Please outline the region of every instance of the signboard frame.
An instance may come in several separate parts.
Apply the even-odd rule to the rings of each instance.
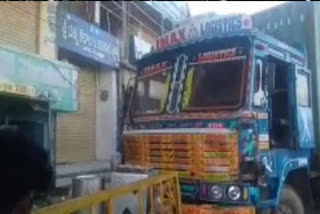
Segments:
[[[22,96],[32,99],[36,99],[49,101],[51,105],[51,109],[55,111],[66,112],[75,112],[79,109],[78,88],[78,69],[72,65],[56,61],[54,61],[42,58],[36,55],[28,54],[18,50],[3,46],[0,46],[0,61],[2,68],[0,71],[0,93],[11,95]]]
[[[75,53],[106,66],[110,67],[115,68],[119,67],[120,57],[120,46],[119,41],[117,38],[98,27],[93,24],[89,23],[74,15],[63,10],[60,10],[57,19],[57,25],[60,26],[57,30],[56,38],[56,42],[59,47]]]

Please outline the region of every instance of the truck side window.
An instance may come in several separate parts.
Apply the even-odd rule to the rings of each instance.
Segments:
[[[305,72],[299,71],[298,71],[296,83],[297,87],[296,86],[297,94],[297,102],[299,106],[308,107],[310,107],[311,106],[310,99],[309,86],[310,88],[309,81],[309,74]]]

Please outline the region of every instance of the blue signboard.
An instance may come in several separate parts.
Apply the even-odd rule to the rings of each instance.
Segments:
[[[120,48],[118,39],[106,32],[102,30],[94,25],[87,22],[76,16],[66,12],[61,12],[57,18],[57,22],[58,26],[60,26],[57,30],[56,42],[60,47],[68,50],[105,65],[112,67],[119,67],[119,60]]]

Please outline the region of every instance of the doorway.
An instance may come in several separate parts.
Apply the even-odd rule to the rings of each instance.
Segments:
[[[23,97],[15,96],[8,96],[2,95],[0,98],[0,126],[5,126],[17,128],[35,143],[42,147],[46,148],[52,154],[52,143],[49,137],[49,124],[50,116],[49,103],[44,101],[37,100],[27,99]]]
[[[289,75],[291,71],[291,64],[272,58],[269,63],[269,72],[269,78],[273,78],[273,88],[269,90],[271,112],[270,113],[270,128],[271,146],[274,148],[290,148],[292,144],[292,136],[290,121],[290,117],[289,98]]]

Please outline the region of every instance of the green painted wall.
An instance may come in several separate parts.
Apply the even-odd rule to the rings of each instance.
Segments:
[[[30,55],[10,48],[0,47],[0,62],[1,66],[0,73],[0,83],[7,83],[27,87],[31,87],[35,90],[34,98],[42,98],[50,100],[52,109],[56,111],[69,112],[78,111],[77,77],[78,73],[76,68],[68,64],[57,62],[47,60],[34,55]]]

